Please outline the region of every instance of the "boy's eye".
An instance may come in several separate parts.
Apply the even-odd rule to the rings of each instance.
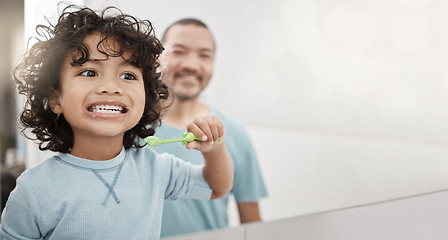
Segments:
[[[135,80],[136,78],[133,74],[129,73],[125,73],[121,75],[120,78],[122,78],[126,80]]]
[[[99,75],[94,71],[90,70],[86,70],[84,71],[83,71],[79,74],[82,76],[91,77],[95,77]]]

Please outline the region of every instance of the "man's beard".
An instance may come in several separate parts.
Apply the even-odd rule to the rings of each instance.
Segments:
[[[191,95],[189,94],[174,93],[175,98],[180,101],[188,101],[198,97],[199,95],[199,93]]]

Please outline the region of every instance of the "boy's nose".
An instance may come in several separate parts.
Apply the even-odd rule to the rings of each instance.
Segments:
[[[100,94],[106,94],[119,95],[123,93],[123,89],[119,84],[118,80],[110,78],[106,78],[108,79],[103,79],[100,83],[97,89],[97,93]]]

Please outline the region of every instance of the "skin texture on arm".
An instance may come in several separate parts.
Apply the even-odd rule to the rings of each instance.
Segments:
[[[262,220],[260,215],[258,202],[237,202],[237,205],[240,218],[240,223],[258,222]]]
[[[204,173],[204,177],[207,181],[213,190],[212,194],[210,199],[214,199],[222,197],[229,193],[232,188],[233,184],[233,171],[227,151],[224,143],[217,152],[210,153],[203,153],[204,159],[205,159],[203,171]],[[222,144],[220,143],[214,143],[217,144]]]
[[[204,158],[203,174],[205,179],[213,190],[210,200],[222,197],[229,193],[233,185],[233,169],[224,141],[217,142],[219,138],[224,139],[224,129],[221,120],[216,117],[209,116],[211,117],[204,117],[195,119],[194,121],[187,126],[187,130],[194,133],[199,138],[203,141],[195,141],[186,144],[187,149],[195,149],[201,151]]]

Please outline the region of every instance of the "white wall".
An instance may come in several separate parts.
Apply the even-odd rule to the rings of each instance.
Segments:
[[[190,16],[197,17],[208,23],[217,40],[218,50],[215,75],[205,97],[207,102],[244,121],[253,138],[271,196],[261,202],[263,217],[268,220],[399,197],[448,187],[448,128],[444,126],[448,119],[448,29],[445,25],[448,20],[446,13],[448,2],[441,0],[388,0],[366,1],[344,0],[282,0],[173,1],[133,0],[99,1],[85,0],[86,5],[98,9],[107,5],[118,5],[124,12],[152,21],[159,36],[168,24],[182,17]]]
[[[399,139],[373,136],[326,132],[317,132],[272,126],[267,129],[262,125],[249,125],[249,130],[255,142],[270,193],[270,197],[261,202],[264,217],[269,220],[339,208],[369,203],[448,188],[448,149],[446,145],[422,142],[409,139]]]

